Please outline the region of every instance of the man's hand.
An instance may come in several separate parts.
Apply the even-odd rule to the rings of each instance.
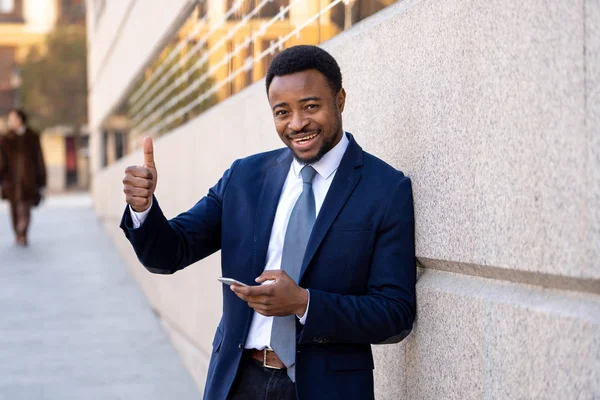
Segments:
[[[144,157],[144,166],[131,166],[126,169],[123,181],[124,186],[123,190],[126,196],[126,201],[135,212],[143,212],[150,206],[152,197],[157,184],[157,173],[154,161],[153,143],[151,138],[147,137],[143,141]]]
[[[272,283],[259,286],[254,286],[244,287],[237,285],[232,285],[230,289],[235,292],[238,297],[247,302],[249,306],[259,313],[265,316],[285,316],[295,314],[301,317],[306,311],[308,300],[308,294],[307,290],[300,287],[283,271],[279,270],[273,271],[266,271],[256,279],[256,283],[262,283],[268,280],[275,281]]]

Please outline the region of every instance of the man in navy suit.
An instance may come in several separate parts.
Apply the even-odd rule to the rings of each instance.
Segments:
[[[277,132],[287,148],[259,154],[235,161],[209,193],[189,210],[170,220],[166,220],[154,195],[157,179],[151,138],[144,141],[144,166],[128,167],[123,181],[127,204],[121,226],[144,266],[152,273],[171,274],[221,249],[222,275],[248,285],[223,286],[223,315],[215,334],[204,399],[374,399],[372,344],[383,342],[411,329],[415,315],[415,266],[413,201],[410,179],[381,160],[363,151],[354,138],[341,127],[346,95],[339,67],[331,55],[316,46],[296,46],[283,51],[273,60],[266,77],[267,93]]]

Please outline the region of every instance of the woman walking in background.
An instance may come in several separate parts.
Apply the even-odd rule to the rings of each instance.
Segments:
[[[28,246],[27,234],[30,222],[31,208],[39,204],[42,190],[46,185],[46,170],[40,142],[39,135],[27,126],[27,116],[21,109],[13,109],[8,116],[8,124],[9,132],[4,136],[0,136],[0,156],[2,160],[0,167],[0,182],[2,197],[10,202],[10,211],[13,229],[16,237],[16,243],[21,246]]]

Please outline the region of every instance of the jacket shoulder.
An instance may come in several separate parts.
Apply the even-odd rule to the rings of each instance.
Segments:
[[[255,154],[238,160],[238,169],[250,169],[254,171],[260,171],[273,165],[277,163],[290,152],[288,148],[281,148],[279,149]]]
[[[366,173],[373,176],[373,178],[378,179],[385,181],[396,183],[404,178],[409,179],[402,171],[395,168],[386,162],[375,156],[367,152],[363,151],[364,156],[363,159],[363,165]]]

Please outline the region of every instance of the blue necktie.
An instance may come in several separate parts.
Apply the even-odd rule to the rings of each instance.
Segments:
[[[298,282],[305,251],[316,217],[314,194],[312,188],[312,181],[316,173],[315,169],[311,166],[305,166],[301,171],[303,182],[303,190],[295,204],[291,214],[286,231],[283,245],[281,269],[287,273],[297,284]],[[296,315],[291,315],[283,317],[274,317],[271,335],[271,347],[287,368],[287,373],[291,380],[295,382],[296,325]]]

